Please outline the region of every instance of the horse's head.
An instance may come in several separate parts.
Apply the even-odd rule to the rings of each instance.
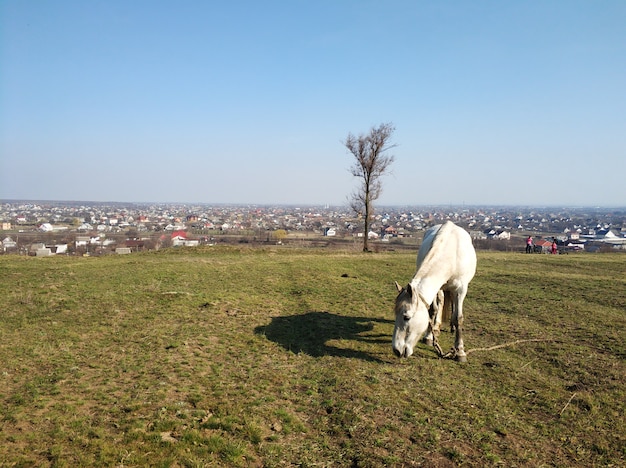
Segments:
[[[400,287],[396,281],[396,286],[398,293],[395,304],[395,324],[392,342],[393,351],[399,357],[408,357],[413,354],[413,350],[416,342],[424,335],[428,328],[429,322],[428,307],[425,302],[421,299],[419,293],[409,284],[404,288]]]

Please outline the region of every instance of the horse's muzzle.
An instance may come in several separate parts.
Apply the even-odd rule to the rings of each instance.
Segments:
[[[393,347],[393,351],[396,356],[400,358],[407,358],[412,355],[412,350],[410,346],[405,345],[402,350],[399,349],[395,347]]]

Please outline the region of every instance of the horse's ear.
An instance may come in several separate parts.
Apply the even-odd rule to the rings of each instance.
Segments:
[[[398,292],[398,293],[402,291],[402,287],[399,285],[397,281],[393,282],[395,283],[396,288]]]
[[[406,288],[407,294],[408,292],[409,297],[412,297],[413,295],[413,289],[410,283],[409,283]]]

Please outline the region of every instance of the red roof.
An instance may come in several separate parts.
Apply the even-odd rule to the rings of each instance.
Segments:
[[[187,233],[184,231],[182,230],[172,231],[171,238],[181,237],[180,238],[188,239],[187,238]]]

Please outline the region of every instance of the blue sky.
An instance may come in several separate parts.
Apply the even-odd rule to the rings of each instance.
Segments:
[[[587,1],[370,1],[366,0],[202,1],[0,1],[0,199],[26,199],[155,202],[343,204],[357,182],[348,171],[354,160],[341,143],[349,132],[360,134],[386,121],[395,125],[392,173],[385,178],[379,205],[465,204],[626,206],[626,4],[623,0]]]

